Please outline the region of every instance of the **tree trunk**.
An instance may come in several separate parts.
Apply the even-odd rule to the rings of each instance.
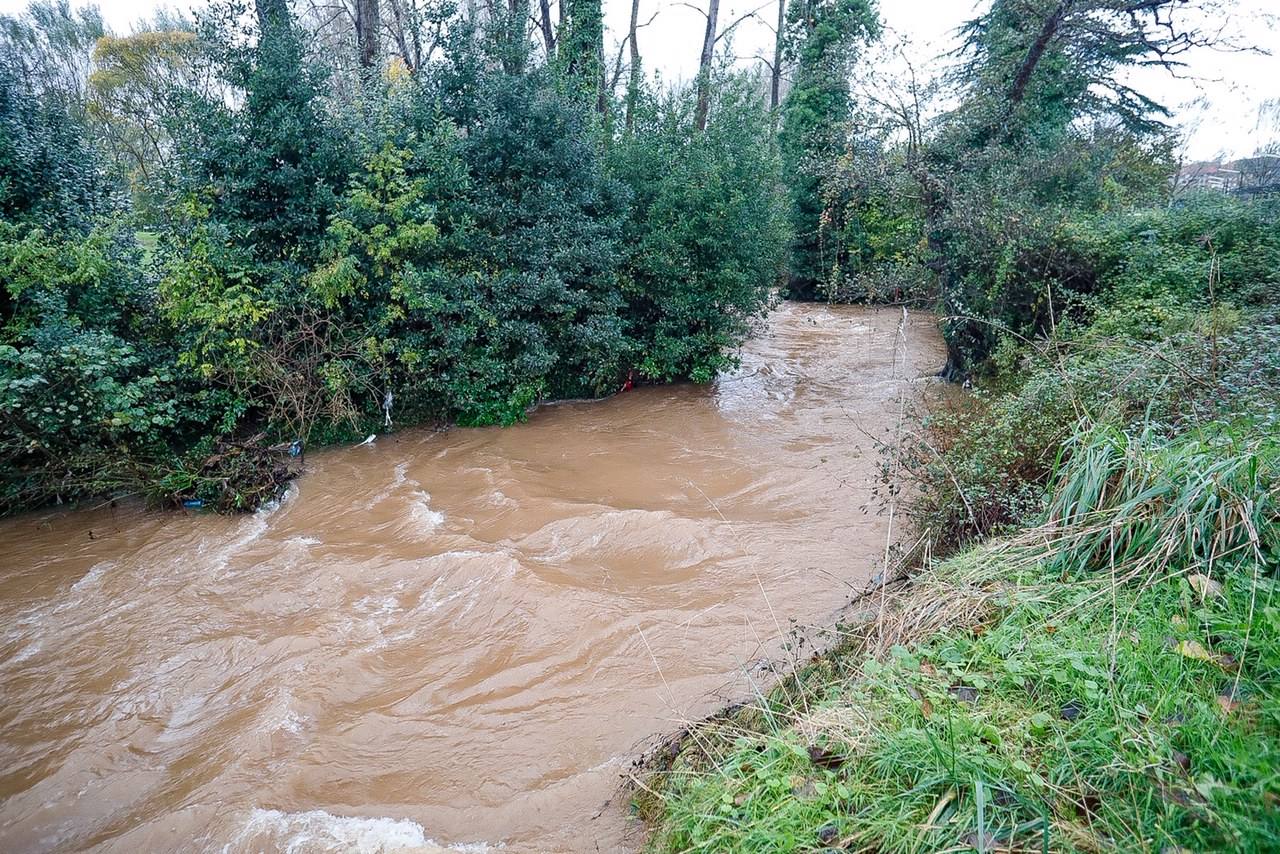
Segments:
[[[556,41],[551,17],[550,0],[539,0],[540,16],[539,24],[546,51],[548,63],[552,62],[555,56]]]
[[[780,89],[785,18],[786,0],[779,0],[774,57],[771,73],[770,110],[776,110],[780,102]]]
[[[1026,56],[1015,77],[1009,93],[1009,113],[1023,100],[1032,76],[1047,47],[1065,18],[1072,5],[1072,0],[1061,0],[1050,16],[1046,18],[1036,39],[1030,47]]]
[[[411,52],[406,36],[405,14],[401,5],[401,0],[389,0],[393,21],[392,29],[398,52],[406,67],[412,73],[416,73],[419,62],[417,54]]]
[[[637,29],[639,6],[639,0],[632,0],[629,31],[630,69],[625,112],[625,127],[629,132],[633,126],[633,114],[640,78],[640,57],[637,40]]]
[[[699,65],[697,106],[695,119],[698,130],[705,130],[707,123],[709,109],[711,68],[716,40],[716,36],[719,0],[709,0],[706,27]]]
[[[361,66],[368,69],[374,65],[378,57],[379,45],[380,13],[379,0],[356,0],[356,32]]]
[[[561,24],[560,48],[570,76],[575,79],[578,90],[589,102],[594,101],[597,110],[602,114],[606,112],[607,104],[604,89],[603,36],[603,18],[601,0],[561,0],[562,13],[567,12],[567,22]]]

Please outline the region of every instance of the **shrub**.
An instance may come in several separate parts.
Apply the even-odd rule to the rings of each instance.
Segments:
[[[1074,447],[1059,448],[1086,424],[1134,434],[1148,428],[1153,435],[1172,436],[1203,429],[1225,420],[1251,431],[1272,430],[1280,417],[1280,360],[1275,357],[1280,327],[1265,314],[1253,313],[1233,324],[1219,312],[1196,312],[1174,303],[1160,303],[1176,318],[1149,324],[1123,306],[1101,312],[1093,325],[1064,329],[1060,337],[1044,344],[1013,347],[1003,378],[994,379],[957,412],[942,410],[926,419],[924,435],[903,447],[905,470],[919,482],[914,507],[917,520],[945,549],[1038,521],[1056,464],[1069,459]],[[1127,310],[1121,330],[1113,312]]]
[[[642,108],[633,132],[618,142],[611,154],[612,169],[631,188],[632,201],[623,233],[624,255],[620,269],[630,350],[628,367],[650,382],[689,379],[706,383],[725,367],[757,317],[763,316],[782,274],[785,239],[784,195],[777,181],[778,155],[768,135],[766,115],[746,78],[739,76],[718,81],[716,102],[706,132],[698,132],[692,121],[693,94],[687,90],[673,93]]]

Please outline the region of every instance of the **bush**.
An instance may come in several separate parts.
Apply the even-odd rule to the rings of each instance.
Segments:
[[[709,126],[701,133],[692,124],[693,92],[680,91],[643,106],[632,133],[624,137],[611,152],[612,169],[631,189],[632,201],[623,233],[624,256],[620,269],[630,350],[628,368],[634,367],[639,379],[662,381],[689,379],[706,383],[728,364],[756,318],[763,316],[783,272],[785,196],[777,181],[778,155],[768,133],[767,118],[748,79],[739,76],[720,80]]]
[[[854,146],[834,162],[822,179],[823,212],[819,227],[823,274],[818,292],[833,302],[885,304],[907,303],[929,308],[937,306],[937,278],[925,265],[927,241],[919,185],[897,151],[886,151],[882,140],[871,144]]]
[[[476,28],[446,9],[442,55],[425,67],[333,83],[317,43],[270,3],[259,18],[232,0],[213,4],[182,43],[180,67],[145,83],[161,102],[146,120],[163,123],[145,192],[147,222],[135,221],[73,104],[17,86],[0,94],[0,119],[11,133],[0,140],[0,270],[4,286],[0,381],[15,427],[2,443],[6,508],[97,493],[142,492],[163,501],[197,500],[220,509],[248,509],[269,498],[294,468],[277,451],[293,442],[338,442],[401,422],[451,420],[465,425],[512,424],[545,399],[610,394],[628,382],[709,381],[728,363],[780,281],[785,240],[783,197],[769,117],[750,78],[716,74],[710,124],[703,132],[692,123],[693,89],[646,96],[631,129],[617,135],[556,62],[535,67],[520,27]]]
[[[1004,335],[1031,337],[1045,335],[1084,298],[1106,291],[1106,270],[1097,247],[1070,239],[1075,230],[1106,212],[1163,203],[1171,168],[1165,141],[1106,129],[1062,132],[1046,140],[1015,145],[992,143],[975,148],[959,124],[929,152],[931,180],[938,187],[929,206],[929,265],[938,271],[949,357],[948,371],[954,378],[982,370]]]
[[[1068,238],[1080,254],[1092,259],[1095,275],[1112,301],[1169,299],[1186,306],[1203,307],[1213,298],[1251,306],[1273,303],[1280,290],[1280,199],[1260,198],[1245,200],[1216,193],[1201,193],[1178,201],[1174,206],[1137,208],[1078,220],[1070,226]]]
[[[1126,304],[1100,312],[1092,325],[1063,330],[1060,337],[1043,345],[1012,347],[1004,373],[971,398],[973,404],[954,412],[942,410],[926,419],[924,435],[903,448],[905,470],[918,480],[915,519],[946,549],[1035,522],[1044,506],[1044,496],[1060,456],[1069,458],[1073,446],[1059,449],[1084,423],[1132,433],[1148,429],[1157,435],[1172,436],[1228,421],[1256,431],[1274,429],[1280,418],[1280,358],[1276,357],[1280,328],[1268,315],[1255,313],[1235,319],[1221,312],[1199,312],[1168,302],[1160,304],[1159,323],[1143,320]]]

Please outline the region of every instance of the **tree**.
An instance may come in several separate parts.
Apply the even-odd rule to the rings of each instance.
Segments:
[[[780,137],[784,171],[792,177],[792,248],[788,294],[801,299],[816,298],[827,272],[821,246],[820,223],[823,212],[821,183],[828,164],[843,150],[851,106],[849,75],[858,45],[876,37],[880,29],[872,0],[794,0],[787,13],[786,56],[796,64],[795,80],[784,104]]]
[[[361,66],[365,68],[373,67],[377,59],[380,45],[380,0],[356,0],[355,26]]]
[[[710,99],[711,68],[717,36],[717,25],[719,6],[719,0],[708,0],[708,6],[705,16],[705,24],[704,37],[699,58],[698,93],[695,123],[699,131],[706,129]]]
[[[780,94],[785,26],[786,0],[778,0],[778,13],[775,34],[775,42],[773,60],[770,66],[770,110],[776,110],[780,103]]]
[[[546,58],[549,64],[554,58],[556,51],[555,24],[552,20],[550,0],[539,0],[539,17],[537,22],[543,41]]]
[[[963,64],[956,73],[961,105],[944,118],[924,160],[930,186],[926,205],[931,263],[941,280],[949,355],[946,374],[958,378],[984,361],[1003,334],[1030,335],[1047,328],[1063,310],[1069,291],[1091,288],[1088,276],[1072,268],[1057,238],[1072,212],[1098,204],[1105,193],[1132,193],[1151,186],[1148,170],[1129,171],[1130,152],[1140,151],[1156,171],[1168,170],[1165,107],[1129,86],[1124,72],[1135,66],[1153,65],[1177,72],[1186,51],[1215,41],[1191,23],[1196,15],[1210,20],[1218,4],[1177,0],[995,0],[988,12],[964,25]],[[1126,173],[1140,176],[1137,184],[1129,185]]]
[[[1128,85],[1124,72],[1135,66],[1160,66],[1174,73],[1183,67],[1182,57],[1191,49],[1217,44],[1216,37],[1199,29],[1194,21],[1226,15],[1214,0],[997,0],[986,14],[971,20],[962,29],[964,62],[959,71],[967,98],[965,110],[980,140],[993,137],[1012,142],[1022,136],[1059,133],[1074,119],[1117,120],[1136,132],[1158,130],[1169,110]]]
[[[755,79],[745,74],[717,75],[710,89],[714,93],[707,126],[699,131],[695,122],[697,89],[665,94],[650,108],[638,111],[634,133],[627,136],[610,152],[615,172],[629,185],[632,197],[623,237],[622,290],[627,303],[628,338],[635,342],[633,357],[636,379],[666,381],[683,376],[706,382],[732,362],[732,350],[767,310],[783,266],[785,241],[785,195],[778,182],[777,150]]]
[[[706,11],[688,4],[683,4],[703,15],[705,21],[704,36],[699,56],[699,70],[697,80],[697,104],[695,118],[695,126],[700,130],[705,130],[711,99],[713,64],[716,45],[723,39],[727,37],[744,21],[757,16],[758,8],[751,10],[737,18],[721,31],[718,26],[719,0],[709,0]]]
[[[629,78],[626,96],[625,117],[625,127],[628,132],[633,129],[635,104],[641,80],[641,62],[637,38],[639,8],[641,0],[632,0],[628,33],[627,37],[630,53],[630,61]]]
[[[91,52],[96,41],[107,33],[100,13],[95,5],[72,11],[69,0],[38,0],[29,4],[24,15],[18,17],[0,16],[0,54],[11,58],[11,69],[37,93],[53,95],[63,100],[70,110],[78,110],[83,107],[88,79],[92,69]]]
[[[188,31],[146,31],[130,36],[102,36],[93,50],[95,69],[89,79],[89,113],[101,129],[116,162],[137,190],[150,181],[156,171],[169,163],[172,147],[166,127],[173,114],[172,98],[176,92],[201,89],[201,82],[196,65],[196,35]]]
[[[594,104],[598,112],[604,114],[607,106],[604,82],[603,36],[604,32],[601,0],[562,0],[561,9],[565,19],[560,25],[559,48],[559,59],[572,86],[586,103]]]

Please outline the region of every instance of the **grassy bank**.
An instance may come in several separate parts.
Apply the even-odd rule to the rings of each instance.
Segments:
[[[936,413],[894,453],[891,470],[912,482],[914,521],[946,559],[913,568],[906,583],[871,594],[837,630],[838,643],[755,703],[692,728],[637,789],[636,808],[652,827],[651,851],[1146,851],[1275,850],[1280,847],[1280,594],[1280,331],[1266,275],[1237,276],[1234,302],[1194,285],[1203,266],[1193,257],[1181,263],[1183,291],[1152,288],[1148,278],[1104,279],[1094,301],[1037,341],[1008,336],[964,409]]]
[[[655,824],[654,851],[893,850],[1268,850],[1280,845],[1280,591],[1275,577],[1277,444],[1259,439],[1210,456],[1191,447],[1125,448],[1123,475],[1090,480],[1101,470],[1093,458],[1062,475],[1055,520],[1011,540],[975,547],[926,570],[900,591],[870,597],[856,621],[841,628],[842,644],[776,689],[765,701],[691,732],[674,762],[651,780],[638,803]],[[1089,449],[1104,456],[1117,450],[1112,437],[1096,438]],[[1106,484],[1092,502],[1086,492]]]

